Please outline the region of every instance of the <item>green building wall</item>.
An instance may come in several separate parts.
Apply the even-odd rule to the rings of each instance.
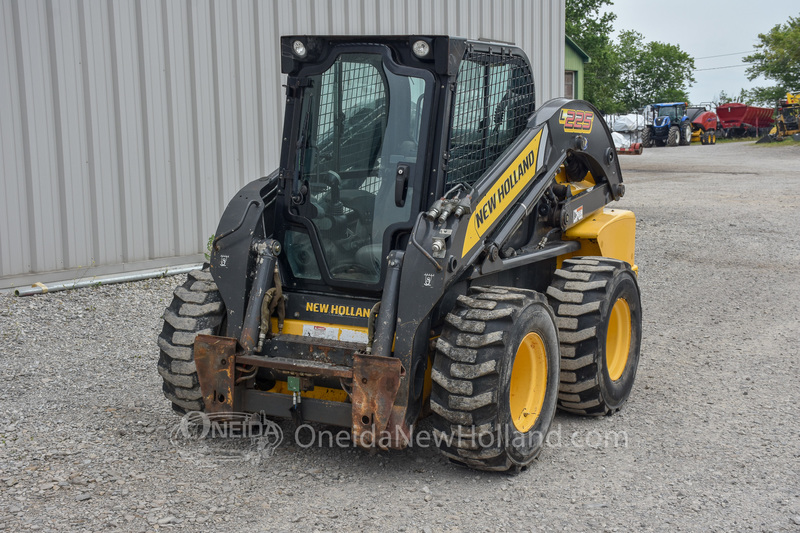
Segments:
[[[569,36],[565,36],[565,72],[572,71],[576,72],[574,82],[576,89],[576,98],[580,99],[584,98],[584,65],[592,60],[589,57]]]

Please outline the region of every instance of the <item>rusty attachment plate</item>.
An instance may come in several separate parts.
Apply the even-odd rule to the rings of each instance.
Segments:
[[[225,413],[234,411],[235,369],[235,357],[237,345],[237,339],[200,334],[196,336],[194,347],[194,359],[206,413]]]
[[[354,358],[352,390],[352,427],[353,437],[358,445],[367,448],[378,446],[383,447],[381,443],[387,442],[385,431],[391,432],[392,428],[387,428],[396,396],[399,389],[400,380],[405,371],[399,359],[390,357],[356,354]]]

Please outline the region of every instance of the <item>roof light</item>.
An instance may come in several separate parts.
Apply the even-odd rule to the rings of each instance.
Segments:
[[[414,42],[412,48],[414,54],[418,57],[422,58],[428,56],[430,52],[430,45],[423,40],[419,40]]]
[[[307,50],[305,44],[299,40],[295,40],[292,45],[293,51],[298,58],[304,58],[307,54]]]

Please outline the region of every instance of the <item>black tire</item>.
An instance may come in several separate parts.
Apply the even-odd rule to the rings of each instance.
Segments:
[[[672,125],[669,130],[666,145],[672,147],[677,146],[679,141],[680,135],[680,131],[677,125]]]
[[[700,141],[702,146],[708,144],[708,140],[710,136],[710,131],[708,134],[705,132],[701,132],[700,137]]]
[[[553,312],[543,294],[522,289],[499,287],[473,287],[469,296],[460,296],[453,310],[446,318],[446,323],[437,342],[432,374],[433,385],[430,403],[433,414],[434,436],[441,453],[455,462],[480,470],[519,471],[534,460],[542,449],[556,409],[559,372],[558,332]],[[529,420],[530,413],[537,416]]]
[[[163,393],[172,404],[174,410],[182,414],[188,411],[202,411],[204,407],[194,361],[193,346],[196,334],[219,334],[224,315],[224,306],[219,292],[207,267],[200,270],[190,272],[185,283],[175,288],[173,300],[163,314],[164,324],[157,341],[160,349],[158,371],[163,379]]]
[[[681,127],[681,132],[680,145],[690,145],[691,142],[692,128],[690,123],[686,122]]]
[[[709,138],[708,143],[714,145],[712,144],[716,144],[716,132],[717,131],[713,130],[709,132]]]
[[[642,138],[641,143],[644,148],[649,148],[653,146],[652,127],[646,126],[642,132]]]
[[[566,411],[584,415],[599,416],[618,411],[628,398],[633,386],[640,355],[642,321],[640,296],[636,276],[626,262],[602,257],[584,257],[565,260],[561,269],[555,271],[553,283],[546,291],[556,315],[560,334],[561,364],[559,407]],[[629,326],[629,341],[625,341],[625,325]]]

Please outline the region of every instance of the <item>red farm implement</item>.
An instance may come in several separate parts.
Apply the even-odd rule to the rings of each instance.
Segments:
[[[739,103],[727,103],[717,107],[716,112],[719,118],[721,133],[723,137],[732,137],[755,136],[767,133],[774,123],[773,114],[774,110],[770,108],[757,107]]]

